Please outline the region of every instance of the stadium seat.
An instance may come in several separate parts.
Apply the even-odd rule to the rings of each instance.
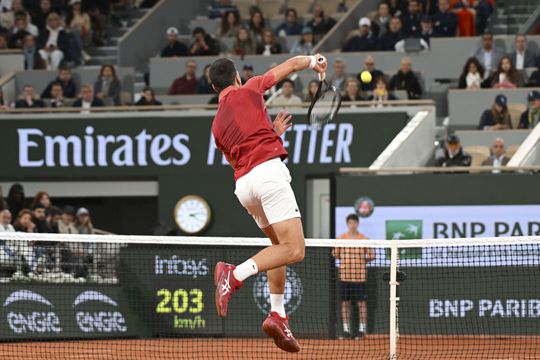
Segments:
[[[309,0],[288,0],[287,5],[288,8],[292,8],[296,9],[297,12],[299,17],[301,17],[305,14],[310,13],[313,5],[313,1]]]
[[[487,159],[490,155],[490,151],[489,147],[485,146],[481,146],[476,145],[472,146],[465,146],[462,150],[472,156],[472,161],[471,166],[481,166],[482,162]]]
[[[250,11],[251,7],[256,6],[257,2],[256,1],[248,0],[235,0],[235,4],[239,11],[241,18],[244,19],[248,20],[250,17]]]
[[[515,104],[509,104],[508,106],[508,110],[511,116],[513,129],[517,129],[519,124],[520,117],[521,115],[527,108],[525,104],[521,104],[517,103]]]
[[[272,18],[280,14],[280,11],[284,4],[285,3],[281,0],[260,0],[259,5],[259,6],[265,15],[266,18]]]
[[[506,154],[509,158],[513,157],[513,156],[521,145],[522,144],[515,144],[507,146],[506,153]]]

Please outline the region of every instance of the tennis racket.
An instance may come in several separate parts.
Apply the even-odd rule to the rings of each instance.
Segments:
[[[320,128],[327,123],[333,120],[337,113],[341,105],[341,96],[336,87],[327,82],[325,73],[319,73],[319,84],[318,89],[310,105],[307,116],[309,124],[318,128]],[[326,60],[323,56],[316,60],[321,64]]]

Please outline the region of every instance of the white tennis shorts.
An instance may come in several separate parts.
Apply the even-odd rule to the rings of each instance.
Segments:
[[[301,217],[294,193],[290,185],[291,179],[290,173],[285,164],[283,164],[280,158],[274,158],[258,165],[245,175],[236,181],[235,195],[253,218],[261,229],[268,227],[270,225],[289,219]]]

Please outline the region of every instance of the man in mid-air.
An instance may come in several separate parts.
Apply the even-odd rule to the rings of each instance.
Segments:
[[[287,78],[290,74],[309,68],[319,73],[325,72],[327,66],[326,59],[319,55],[313,56],[296,56],[271,69],[263,75],[253,77],[242,86],[240,76],[233,62],[226,58],[220,58],[211,65],[210,76],[213,88],[219,93],[219,105],[212,128],[217,148],[221,150],[234,170],[236,185],[235,193],[239,200],[273,244],[238,266],[221,262],[217,263],[214,274],[216,286],[216,306],[219,316],[225,317],[232,294],[243,286],[243,280],[260,272],[267,272],[270,293],[271,311],[267,319],[263,323],[263,331],[272,338],[278,347],[289,352],[297,352],[301,349],[290,329],[284,307],[284,294],[286,275],[286,265],[297,263],[303,260],[305,251],[305,240],[299,211],[293,191],[290,185],[291,179],[288,168],[281,162],[289,156],[280,137],[291,125],[289,114],[280,112],[273,123],[268,115],[263,94],[277,83]]]

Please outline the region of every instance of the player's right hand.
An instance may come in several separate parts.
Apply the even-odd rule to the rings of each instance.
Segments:
[[[327,68],[327,61],[326,57],[318,53],[314,55],[317,59],[317,62],[313,70],[319,73],[321,73],[326,72]],[[322,61],[319,59],[323,59]]]

